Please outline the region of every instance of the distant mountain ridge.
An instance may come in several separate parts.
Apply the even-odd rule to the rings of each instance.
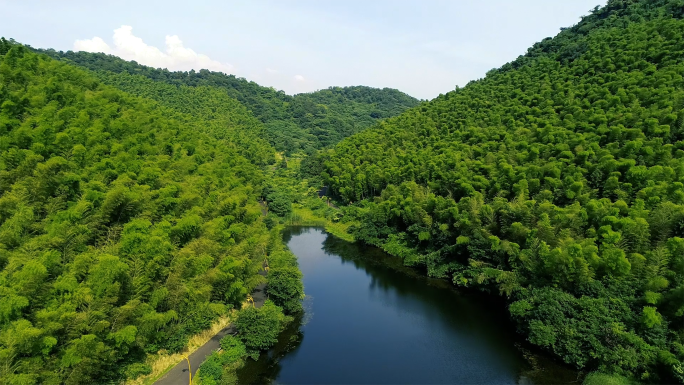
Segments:
[[[383,119],[397,115],[419,104],[419,100],[397,90],[388,88],[379,89],[365,86],[341,87],[334,87],[310,93],[299,94],[292,96],[276,90],[236,76],[207,70],[193,71],[171,71],[144,66],[134,61],[126,61],[118,57],[101,53],[76,52],[70,51],[64,52],[48,49],[39,51],[59,60],[66,61],[100,73],[98,76],[106,83],[117,86],[121,84],[122,79],[113,74],[139,76],[170,85],[196,87],[200,86],[213,87],[224,91],[231,97],[239,101],[253,113],[265,126],[268,139],[277,150],[289,153],[300,151],[309,152],[336,144],[345,137],[359,132]],[[127,89],[136,95],[136,89]]]

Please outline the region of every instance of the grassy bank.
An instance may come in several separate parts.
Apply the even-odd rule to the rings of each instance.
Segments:
[[[619,375],[612,374],[607,374],[596,372],[592,372],[584,379],[583,385],[638,385],[638,382]]]
[[[329,233],[348,242],[353,242],[356,240],[348,231],[353,222],[347,222],[335,221],[330,218],[326,218],[324,210],[316,210],[299,204],[295,204],[292,213],[285,218],[283,224],[290,226],[310,226],[323,227]],[[329,209],[339,211],[339,210],[332,208]]]

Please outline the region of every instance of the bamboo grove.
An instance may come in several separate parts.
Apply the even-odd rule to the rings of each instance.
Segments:
[[[82,70],[58,62],[3,40],[0,64],[0,269],[0,382],[10,384],[107,383],[150,371],[141,363],[146,353],[182,350],[189,336],[209,327],[216,318],[242,303],[251,289],[265,279],[257,274],[265,255],[281,241],[261,222],[261,211],[257,202],[264,173],[254,163],[269,163],[267,158],[251,162],[239,154],[245,150],[222,138],[237,129],[249,133],[250,126],[225,126],[222,134],[201,121],[104,85]],[[240,121],[239,115],[225,121]]]
[[[340,200],[349,204],[347,214],[360,222],[354,229],[355,238],[381,247],[432,276],[448,278],[456,285],[489,290],[509,298],[510,312],[529,341],[577,368],[627,375],[645,381],[680,382],[684,380],[684,135],[684,2],[680,1],[611,0],[604,8],[597,8],[578,24],[530,48],[527,54],[479,79],[341,142],[334,149],[317,154],[317,164],[325,164],[325,178]]]

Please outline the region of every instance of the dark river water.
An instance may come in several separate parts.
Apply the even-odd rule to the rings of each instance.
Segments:
[[[418,272],[402,266],[401,261],[376,248],[343,241],[316,228],[289,228],[284,235],[289,248],[298,258],[307,297],[304,302],[305,315],[297,319],[281,334],[277,345],[257,361],[250,360],[238,373],[240,383],[315,384],[552,384],[577,382],[577,374],[528,351],[509,323],[504,303],[493,303],[491,297],[457,291],[446,281],[426,278]]]

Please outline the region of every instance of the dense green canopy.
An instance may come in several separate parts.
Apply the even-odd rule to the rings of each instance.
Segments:
[[[452,279],[455,284],[496,290],[511,299],[510,310],[529,340],[579,368],[598,369],[655,381],[684,381],[684,44],[684,1],[611,0],[573,27],[532,47],[527,54],[474,82],[344,140],[331,151],[318,155],[326,161],[326,178],[341,201],[355,204],[353,212],[361,222],[353,235],[403,257],[407,263],[425,268],[430,275]]]
[[[208,327],[216,318],[243,301],[252,288],[264,279],[257,274],[265,255],[281,241],[263,225],[257,197],[261,195],[262,171],[251,162],[265,164],[273,154],[267,144],[234,142],[235,135],[255,135],[250,130],[259,125],[236,103],[220,106],[232,114],[210,123],[106,86],[85,71],[28,51],[2,39],[0,54],[0,384],[78,384],[107,383],[144,370],[143,357],[160,349],[180,350],[190,335]],[[202,98],[198,90],[183,89],[173,97]],[[259,148],[250,161],[239,154]]]
[[[182,102],[179,97],[166,98],[172,91],[169,85],[182,88],[183,99],[193,96],[202,95],[191,102],[192,106],[202,104],[202,100],[213,99],[211,105],[223,104],[226,94],[242,103],[265,125],[268,139],[277,150],[289,153],[300,151],[308,152],[338,143],[343,138],[361,131],[382,119],[397,115],[409,108],[417,105],[419,101],[397,90],[387,88],[379,89],[364,86],[348,87],[333,87],[320,91],[292,96],[235,76],[206,70],[184,72],[153,68],[126,61],[114,56],[97,53],[45,50],[46,54],[58,59],[70,62],[98,72],[98,76],[107,84],[123,88],[137,95],[153,98],[165,104]],[[150,79],[155,82],[145,82],[142,78]]]
[[[195,118],[203,123],[197,124],[204,132],[238,146],[241,155],[258,165],[272,164],[275,160],[274,150],[265,138],[265,130],[263,124],[258,120],[238,101],[230,97],[223,91],[214,87],[204,86],[193,87],[172,85],[162,82],[154,81],[143,76],[124,73],[117,74],[101,71],[94,74],[103,83],[115,87],[128,93],[157,101],[161,105]]]
[[[574,26],[531,47],[526,54],[464,87],[422,104],[397,90],[362,87],[334,88],[292,96],[231,75],[210,71],[168,72],[102,54],[45,51],[52,59],[0,38],[0,384],[107,383],[147,371],[142,358],[160,349],[181,350],[188,338],[243,301],[247,293],[264,279],[256,273],[268,254],[273,302],[264,314],[248,309],[239,321],[245,346],[226,340],[226,354],[214,356],[206,366],[207,378],[222,378],[221,364],[236,364],[249,348],[264,348],[274,341],[283,314],[300,310],[301,274],[272,227],[294,210],[292,191],[307,190],[307,185],[272,177],[287,168],[287,158],[273,170],[262,167],[275,163],[274,151],[308,152],[338,144],[301,160],[301,175],[324,180],[338,199],[349,206],[342,209],[356,239],[379,246],[432,276],[450,279],[455,284],[499,293],[508,299],[510,312],[529,341],[577,368],[614,373],[653,382],[684,382],[684,0],[611,0]],[[259,198],[271,213],[264,224]]]

